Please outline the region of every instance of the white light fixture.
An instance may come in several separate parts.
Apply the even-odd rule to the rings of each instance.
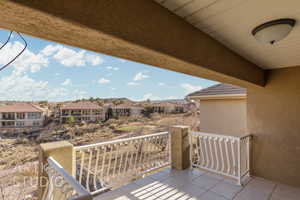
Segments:
[[[260,25],[253,29],[252,34],[256,39],[258,41],[265,44],[274,44],[274,43],[283,39],[289,34],[294,26],[296,21],[293,19],[277,19],[279,20],[274,20]]]

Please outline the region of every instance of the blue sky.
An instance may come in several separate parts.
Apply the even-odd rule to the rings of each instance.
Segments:
[[[143,100],[148,98],[153,100],[162,99],[184,98],[186,94],[217,83],[215,82],[171,71],[102,54],[92,52],[28,36],[23,36],[29,45],[26,51],[14,63],[4,70],[0,72],[0,100],[22,100],[29,101],[42,100],[57,101],[72,100],[80,98],[98,97],[102,98],[117,97],[125,97],[135,100]],[[19,52],[23,46],[21,39],[15,33],[10,42],[4,48],[0,50],[0,65],[5,64]],[[7,39],[9,32],[4,30],[0,30],[0,42],[2,44]]]

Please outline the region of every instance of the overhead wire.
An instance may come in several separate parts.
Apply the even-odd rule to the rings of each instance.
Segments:
[[[10,65],[12,63],[24,52],[27,47],[27,43],[23,36],[18,32],[16,32],[23,41],[24,43],[24,48],[12,59],[7,63],[0,68],[0,72]],[[4,44],[0,47],[0,50],[7,45],[11,38],[11,36],[13,32],[14,31],[11,31],[8,38]]]

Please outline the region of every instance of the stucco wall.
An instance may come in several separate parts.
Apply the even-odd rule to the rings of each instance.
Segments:
[[[254,158],[253,169],[254,174],[266,178],[284,183],[300,186],[300,67],[292,67],[294,68],[289,68],[273,70],[268,74],[269,80],[265,88],[248,88],[247,111],[248,129],[254,136],[254,143],[253,154]]]
[[[204,132],[214,133],[228,135],[237,136],[245,134],[246,128],[246,99],[222,99],[218,100],[200,100],[200,130]]]

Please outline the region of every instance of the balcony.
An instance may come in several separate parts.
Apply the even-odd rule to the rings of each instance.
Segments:
[[[276,183],[257,177],[250,177],[250,170],[251,162],[250,157],[251,141],[251,135],[240,137],[235,137],[197,132],[190,132],[187,127],[173,127],[170,132],[166,132],[143,136],[76,147],[66,142],[41,145],[41,159],[40,163],[44,162],[47,166],[45,171],[39,174],[48,180],[47,186],[39,189],[43,200],[70,199],[74,200],[91,199],[99,200],[118,199],[162,200],[173,199],[227,200],[231,199],[238,200],[248,200],[287,199],[291,200],[298,199],[300,190],[292,187]]]

